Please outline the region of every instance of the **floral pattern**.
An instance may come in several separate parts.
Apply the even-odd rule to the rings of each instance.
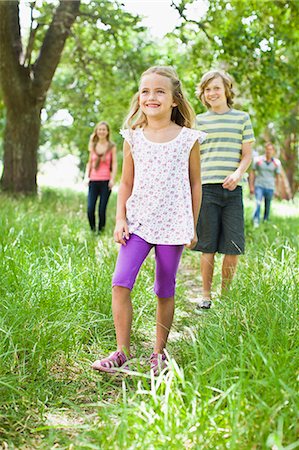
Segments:
[[[152,244],[178,245],[187,244],[193,239],[194,231],[191,192],[189,178],[189,158],[190,152],[197,139],[201,144],[205,138],[206,134],[200,131],[183,127],[178,136],[169,142],[163,143],[157,143],[147,140],[141,128],[134,130],[120,130],[121,134],[129,144],[134,162],[134,183],[132,193],[127,201],[126,208],[129,232],[137,235]]]

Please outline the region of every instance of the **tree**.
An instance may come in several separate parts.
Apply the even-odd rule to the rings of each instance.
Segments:
[[[214,67],[220,67],[228,71],[236,80],[239,90],[237,100],[241,100],[243,106],[250,110],[259,144],[264,139],[273,139],[277,147],[280,147],[284,167],[294,194],[297,190],[299,182],[296,173],[298,162],[298,111],[299,105],[297,93],[299,89],[298,73],[299,43],[299,33],[297,24],[299,19],[299,2],[292,0],[275,0],[271,1],[249,0],[209,0],[209,8],[204,18],[198,23],[186,19],[185,12],[188,5],[194,3],[194,0],[181,0],[177,3],[173,2],[173,6],[177,9],[185,20],[179,30],[181,36],[188,42],[189,52],[189,60],[194,67],[198,67],[198,61],[206,47],[212,57],[206,58],[210,66],[204,62],[201,73]]]
[[[45,103],[47,93],[56,69],[60,60],[65,43],[74,22],[79,12],[80,0],[60,1],[58,6],[53,12],[52,22],[46,32],[35,63],[31,63],[33,45],[36,29],[31,28],[30,36],[26,52],[23,52],[21,37],[19,17],[19,1],[8,1],[0,2],[0,50],[1,54],[0,67],[0,78],[3,98],[6,109],[6,122],[4,136],[4,169],[1,181],[2,189],[11,192],[36,193],[37,153],[39,139],[41,110]]]

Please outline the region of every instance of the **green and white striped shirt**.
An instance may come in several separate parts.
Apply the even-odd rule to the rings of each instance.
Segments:
[[[255,140],[250,118],[247,112],[232,109],[227,112],[222,114],[217,114],[210,110],[205,113],[197,115],[196,121],[197,129],[208,134],[207,138],[201,145],[201,168],[202,184],[208,184],[223,183],[224,179],[235,171],[239,166],[242,154],[242,143],[251,142]]]

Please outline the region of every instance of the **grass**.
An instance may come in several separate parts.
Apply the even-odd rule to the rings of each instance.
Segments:
[[[155,380],[148,378],[144,361],[132,377],[113,377],[92,372],[89,365],[95,358],[114,349],[115,339],[111,309],[111,278],[118,249],[111,236],[115,206],[115,196],[110,199],[107,229],[101,237],[93,236],[88,229],[84,195],[67,191],[43,190],[37,198],[12,198],[1,193],[0,236],[0,441],[8,449],[214,449],[282,449],[289,450],[299,448],[298,403],[299,358],[298,351],[298,214],[295,205],[276,202],[273,206],[272,222],[254,230],[251,225],[252,202],[246,201],[247,254],[241,259],[236,278],[227,299],[217,297],[221,260],[217,259],[214,288],[216,292],[215,308],[203,314],[196,314],[192,303],[188,302],[193,282],[193,295],[199,283],[197,253],[185,251],[178,281],[176,318],[168,348],[172,369]],[[155,300],[152,292],[154,259],[148,257],[134,289],[133,353],[145,361],[151,351],[154,329]]]

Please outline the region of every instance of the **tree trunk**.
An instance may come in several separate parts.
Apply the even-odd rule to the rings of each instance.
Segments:
[[[19,109],[17,110],[7,108],[7,112],[6,125],[4,137],[4,168],[1,183],[3,190],[18,193],[35,193],[37,188],[36,182],[37,168],[37,152],[39,140],[40,122],[40,108],[34,104],[34,103],[21,104]]]
[[[65,1],[61,0],[53,16],[52,21],[46,33],[38,56],[34,64],[26,66],[21,61],[23,52],[21,40],[19,17],[19,0],[0,2],[0,75],[2,91],[7,114],[6,125],[4,137],[4,167],[1,185],[3,190],[16,193],[35,193],[37,189],[36,181],[37,171],[37,154],[39,139],[41,110],[45,102],[46,96],[62,53],[65,42],[70,32],[71,27],[79,12],[80,0],[71,0]]]

